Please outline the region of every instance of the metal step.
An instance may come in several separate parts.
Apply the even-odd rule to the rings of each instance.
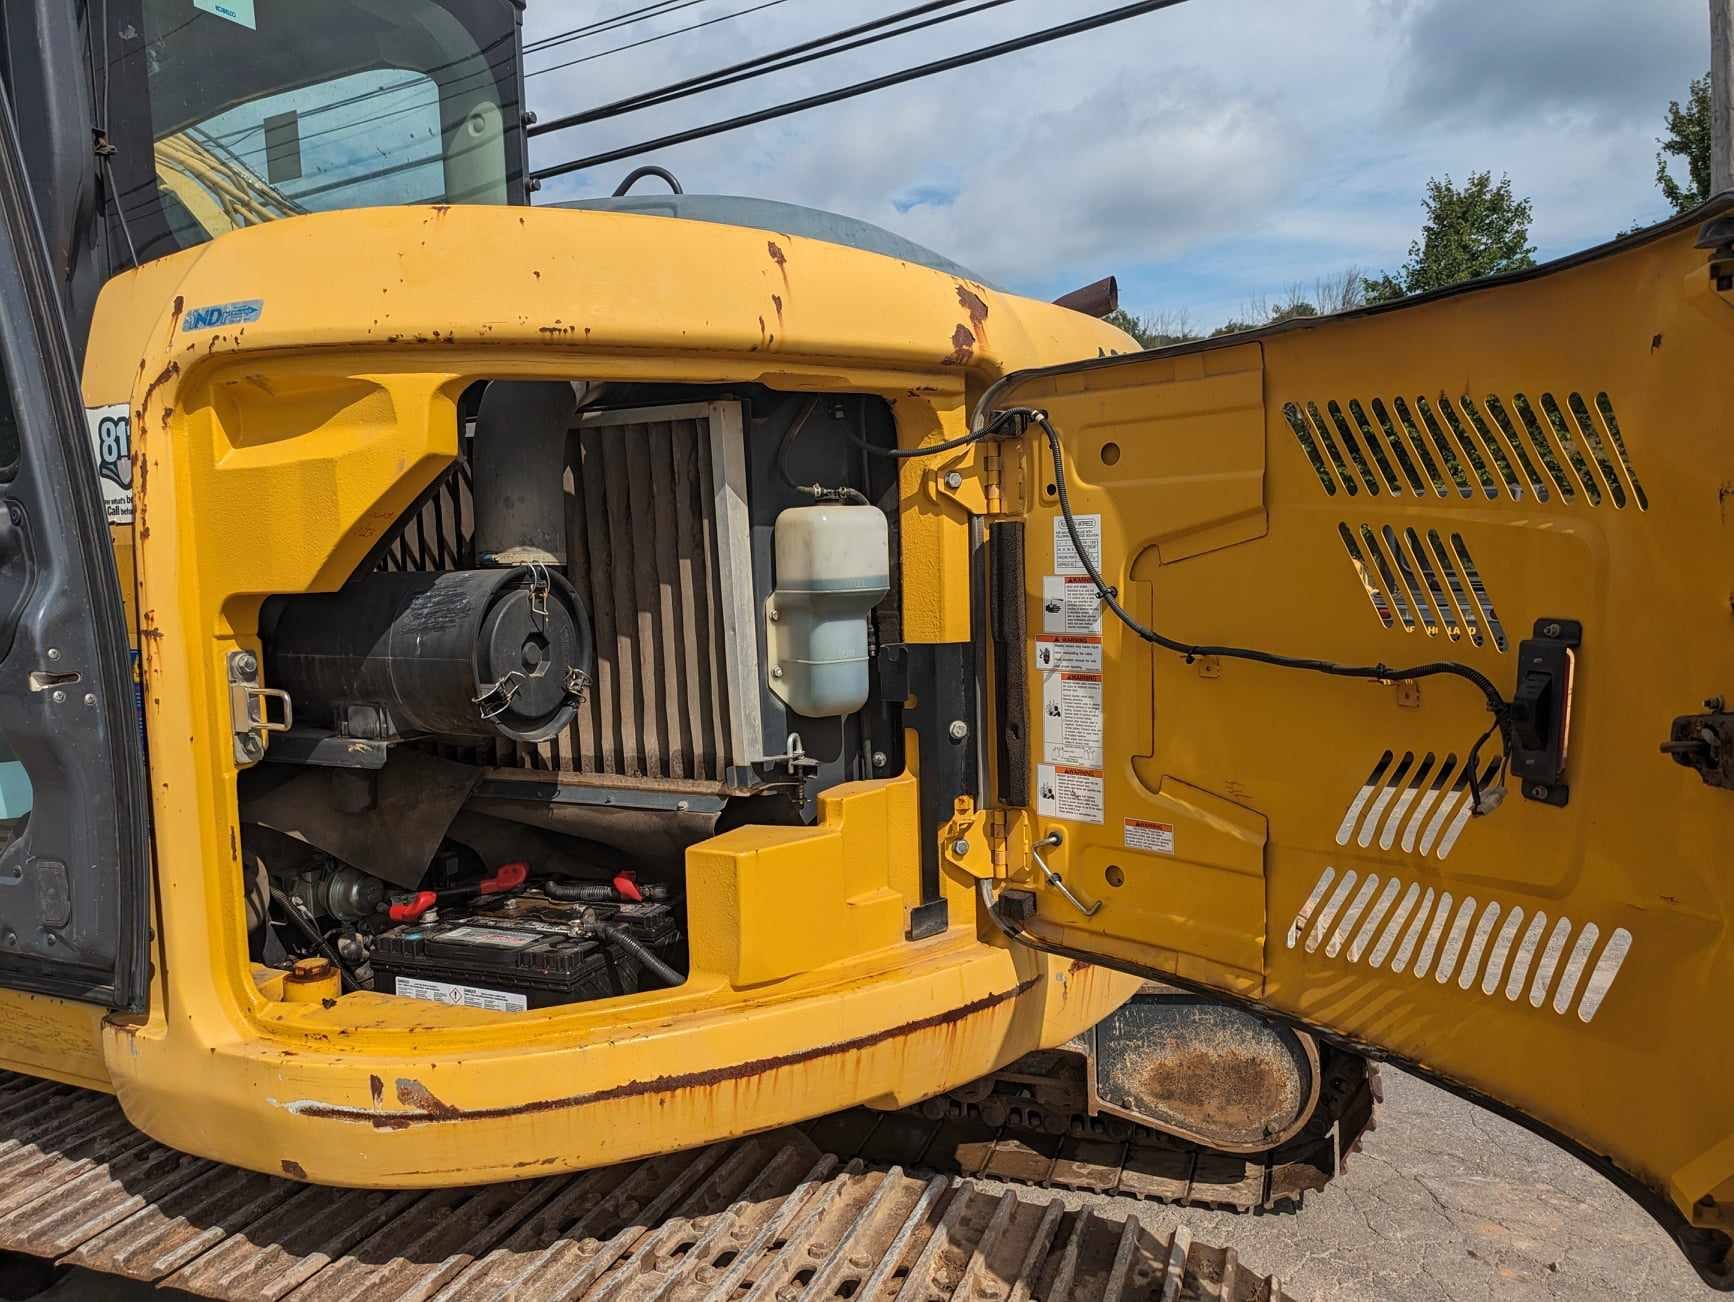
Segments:
[[[1208,1299],[1212,1302],[1283,1302],[1279,1284],[1241,1269],[1233,1252],[1193,1242],[1183,1226],[1167,1239],[1130,1220],[1010,1192],[993,1194],[956,1175],[921,1176],[823,1152],[806,1134],[790,1130],[569,1176],[435,1191],[372,1191],[323,1188],[181,1155],[131,1130],[113,1100],[81,1090],[0,1072],[0,1248],[211,1298],[272,1301],[553,1298],[688,1302],[704,1299],[980,1300]]]

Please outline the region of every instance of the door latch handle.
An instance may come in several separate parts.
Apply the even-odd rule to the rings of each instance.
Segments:
[[[260,686],[258,658],[250,651],[242,650],[231,653],[228,659],[230,698],[235,757],[238,764],[249,765],[262,759],[265,752],[265,733],[286,732],[293,728],[293,700],[285,690]],[[279,705],[278,717],[272,717],[271,703]]]
[[[1060,874],[1047,863],[1040,850],[1046,848],[1055,848],[1062,843],[1063,837],[1057,830],[1031,845],[1031,854],[1049,884],[1086,918],[1093,918],[1103,907],[1102,900],[1087,905],[1066,884]]]

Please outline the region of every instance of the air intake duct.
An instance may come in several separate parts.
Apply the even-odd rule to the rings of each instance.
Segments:
[[[529,743],[545,741],[569,726],[593,674],[594,650],[590,616],[567,579],[544,565],[430,573],[380,573],[353,580],[336,593],[277,598],[266,609],[266,682],[291,694],[297,719],[324,723],[342,735],[373,739],[500,736]]]

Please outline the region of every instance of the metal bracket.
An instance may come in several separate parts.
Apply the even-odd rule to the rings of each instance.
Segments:
[[[1706,785],[1722,789],[1734,789],[1734,713],[1727,712],[1725,699],[1718,697],[1705,702],[1706,713],[1676,718],[1672,724],[1669,741],[1661,745],[1662,752],[1671,756],[1680,765],[1697,771]]]
[[[1103,908],[1103,900],[1088,905],[1068,887],[1059,873],[1051,867],[1041,853],[1043,848],[1056,848],[1064,842],[1061,831],[1055,830],[1031,845],[1031,854],[1048,883],[1086,918],[1092,918]]]
[[[249,765],[258,762],[266,753],[266,733],[287,731],[293,727],[293,702],[287,691],[260,686],[258,657],[251,651],[241,650],[229,653],[227,660],[235,760],[238,764]],[[272,719],[269,704],[273,699],[281,704],[281,718]]]
[[[1584,632],[1580,621],[1546,618],[1536,621],[1535,636],[1520,643],[1517,665],[1517,684],[1511,703],[1510,717],[1514,733],[1510,767],[1526,799],[1561,807],[1568,803],[1570,791],[1564,777],[1568,754],[1574,676]]]
[[[531,611],[534,615],[546,619],[549,614],[549,602],[552,586],[552,582],[547,565],[539,561],[532,561],[526,564],[529,579],[528,590]]]
[[[472,703],[481,706],[480,717],[485,720],[496,718],[508,709],[512,700],[520,689],[525,677],[519,670],[511,670],[495,682],[485,687],[479,695],[472,699]]]

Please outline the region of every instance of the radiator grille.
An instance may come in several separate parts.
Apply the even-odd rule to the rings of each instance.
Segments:
[[[494,753],[475,757],[495,765],[630,779],[727,784],[731,770],[759,758],[758,663],[741,409],[738,403],[706,403],[587,414],[569,441],[566,485],[568,575],[592,615],[596,642],[595,679],[571,729],[538,746],[498,741]],[[471,480],[467,458],[459,463],[386,548],[380,566],[391,570],[447,570],[473,564]]]

